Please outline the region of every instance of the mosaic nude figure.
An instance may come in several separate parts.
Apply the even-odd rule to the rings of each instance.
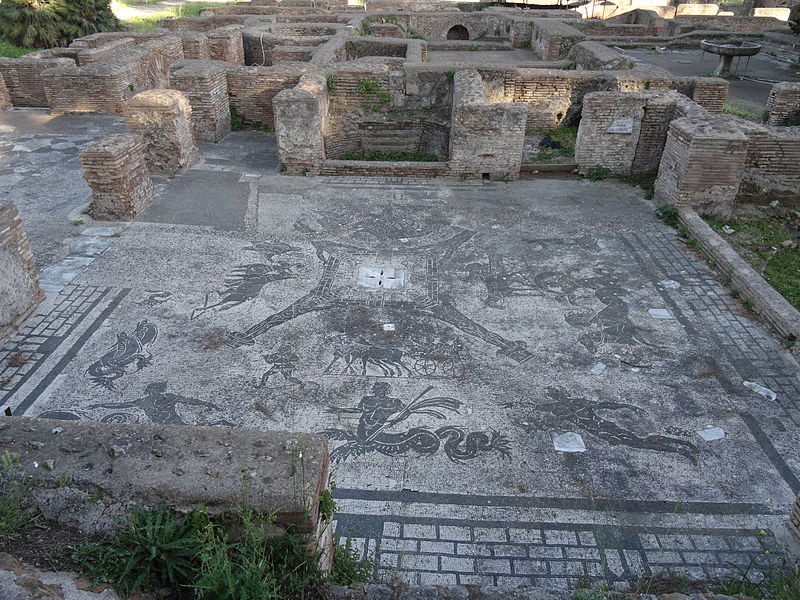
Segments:
[[[547,395],[553,402],[545,404],[540,408],[561,419],[573,423],[582,429],[614,446],[622,445],[634,448],[679,454],[696,464],[698,449],[694,444],[681,439],[658,434],[638,435],[632,431],[622,427],[615,422],[602,417],[597,411],[608,410],[612,411],[625,409],[644,414],[644,409],[628,404],[608,401],[593,402],[584,398],[572,398],[563,388],[547,387]]]
[[[219,410],[218,406],[212,403],[168,392],[166,382],[155,382],[147,385],[144,390],[145,396],[134,401],[118,403],[105,403],[93,404],[87,408],[117,409],[122,408],[140,408],[151,421],[157,424],[174,425],[183,425],[187,424],[176,411],[179,404],[209,408]],[[219,420],[208,425],[216,425],[234,426],[234,424],[224,420]]]

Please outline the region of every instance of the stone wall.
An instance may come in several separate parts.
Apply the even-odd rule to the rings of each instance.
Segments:
[[[140,135],[130,134],[114,134],[101,139],[88,147],[80,155],[84,176],[92,191],[90,210],[92,217],[97,220],[132,220],[153,202],[155,195],[155,191],[145,159],[146,147],[144,139]]]
[[[244,507],[260,515],[274,514],[278,526],[296,525],[303,533],[319,535],[320,531],[319,497],[328,485],[329,461],[326,439],[319,435],[205,426],[115,424],[16,417],[0,417],[4,451],[17,455],[24,475],[30,477],[35,489],[33,496],[44,516],[91,532],[106,531],[117,528],[115,518],[126,517],[133,506],[158,507],[162,504],[179,512],[190,512],[200,503],[213,515]],[[102,502],[86,500],[100,493]],[[259,493],[242,494],[250,486]]]
[[[144,137],[146,148],[146,162],[150,172],[161,172],[171,176],[185,172],[199,157],[192,125],[192,109],[186,96],[178,90],[164,89],[141,92],[129,100],[124,111],[124,117],[129,130]]]
[[[15,204],[0,201],[0,298],[0,345],[4,342],[29,315],[44,298],[38,284],[39,276],[36,269],[26,233]]]
[[[287,172],[291,174],[318,174],[321,162],[325,157],[325,147],[323,135],[328,107],[328,94],[325,78],[320,75],[304,75],[296,87],[278,93],[274,99],[275,121],[275,131],[279,157]]]
[[[399,162],[338,160],[324,160],[321,165],[320,174],[328,176],[359,176],[394,177],[438,178],[450,175],[448,164],[444,162]]]
[[[552,19],[532,19],[531,49],[535,52],[544,60],[557,60],[566,57],[572,47],[577,43],[584,40],[585,36],[579,30],[564,22]]]
[[[230,101],[228,96],[226,64],[218,61],[193,61],[187,60],[175,64],[170,76],[170,87],[183,92],[191,106],[192,121],[197,141],[218,142],[231,131]]]
[[[788,120],[793,118],[796,124],[800,124],[800,82],[781,82],[772,86],[767,103],[767,109],[769,113],[769,124],[782,125]]]
[[[450,167],[452,174],[496,179],[517,178],[520,171],[527,117],[526,107],[519,103],[507,103],[487,104],[482,76],[476,71],[458,71],[454,77],[452,119],[450,139]]]

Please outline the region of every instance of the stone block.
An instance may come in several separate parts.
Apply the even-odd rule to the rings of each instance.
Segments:
[[[12,107],[11,97],[7,87],[1,74],[0,75],[0,110],[4,110]]]
[[[321,76],[311,78],[304,76],[295,88],[278,93],[273,100],[275,116],[275,132],[280,160],[289,173],[317,173],[325,156],[325,148],[323,136],[323,126],[327,111],[327,91],[325,81]]]
[[[0,417],[3,450],[19,456],[21,468],[37,485],[36,499],[45,516],[92,531],[105,530],[115,527],[114,517],[126,515],[130,506],[137,504],[153,507],[163,504],[180,511],[190,511],[199,503],[213,513],[236,509],[244,505],[258,514],[267,515],[274,513],[278,525],[295,525],[305,532],[316,532],[319,520],[319,497],[328,485],[329,458],[326,439],[320,435],[207,426],[115,424],[16,417]],[[86,497],[97,489],[103,493],[103,503],[87,502]],[[253,493],[244,494],[249,485]]]
[[[199,157],[192,124],[192,109],[188,99],[181,91],[168,89],[147,90],[136,95],[127,102],[124,113],[125,120],[130,130],[144,137],[146,145],[146,157],[148,168],[173,175],[185,172]]]
[[[84,171],[84,176],[92,191],[92,199],[90,210],[93,218],[97,220],[132,220],[153,202],[155,195],[155,191],[145,159],[145,143],[142,136],[134,134],[114,134],[101,139],[84,150],[80,156]]]

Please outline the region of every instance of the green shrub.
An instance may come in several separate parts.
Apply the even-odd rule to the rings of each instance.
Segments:
[[[27,506],[28,495],[32,488],[32,482],[19,472],[19,457],[6,452],[0,458],[0,540],[10,540],[17,536],[20,530],[34,522],[38,516],[38,512],[34,509]]]
[[[330,576],[330,581],[335,585],[349,586],[361,583],[368,583],[373,579],[375,566],[374,561],[368,558],[361,559],[359,554],[356,550],[352,548],[351,542],[348,538],[344,545],[336,545],[334,552],[333,567]]]
[[[365,95],[379,92],[381,88],[379,82],[372,78],[368,77],[364,77],[359,80],[356,88],[356,92],[360,94]]]
[[[666,224],[673,228],[677,228],[679,223],[678,218],[678,208],[671,204],[665,204],[655,209],[656,216]]]
[[[111,10],[109,0],[3,0],[0,4],[0,35],[8,42],[17,46],[36,48],[43,48],[68,45],[73,39],[102,31],[114,31],[120,29],[120,24]]]
[[[155,590],[166,586],[177,589],[194,581],[198,572],[193,562],[199,550],[199,542],[194,530],[187,524],[179,524],[174,514],[163,506],[152,511],[137,505],[132,511],[129,519],[115,536],[105,543],[91,543],[80,546],[73,552],[72,559],[96,581],[113,582],[116,588],[125,596],[141,591]]]
[[[337,80],[336,75],[332,74],[328,74],[326,78],[326,84],[329,94],[333,96],[337,95]]]
[[[597,165],[589,169],[585,177],[591,181],[599,181],[607,178],[611,175],[611,171],[607,168],[601,165]]]

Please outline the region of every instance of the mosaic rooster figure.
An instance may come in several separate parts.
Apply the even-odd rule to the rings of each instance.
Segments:
[[[158,332],[157,327],[146,320],[137,323],[134,331],[130,334],[125,332],[118,333],[116,343],[110,347],[104,355],[88,367],[86,375],[95,386],[103,387],[109,390],[114,390],[116,380],[126,375],[129,367],[134,364],[137,371],[141,370],[151,364],[152,354],[144,349],[157,340]]]

